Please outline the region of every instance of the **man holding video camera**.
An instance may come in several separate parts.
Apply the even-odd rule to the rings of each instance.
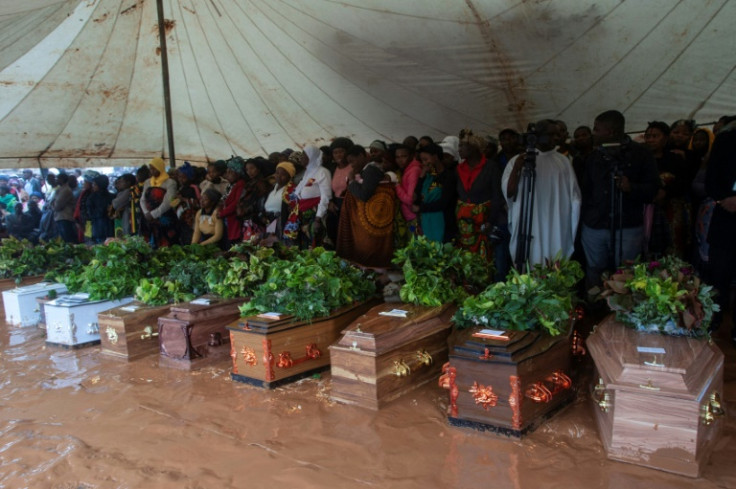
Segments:
[[[596,148],[585,161],[585,178],[581,183],[582,195],[581,223],[582,227],[581,239],[587,262],[586,279],[588,287],[599,285],[602,271],[615,269],[622,261],[635,259],[643,250],[644,231],[643,222],[645,204],[651,202],[660,187],[659,178],[655,159],[646,147],[631,140],[625,133],[625,118],[621,112],[610,110],[597,115],[593,131]]]
[[[517,246],[529,237],[528,246],[528,254],[522,259],[529,265],[540,264],[553,259],[559,254],[569,258],[574,249],[574,243],[580,211],[581,194],[570,160],[555,150],[558,133],[558,125],[553,120],[541,120],[536,124],[535,131],[526,135],[528,142],[530,137],[534,139],[525,152],[514,157],[505,168],[502,179],[502,189],[508,205],[509,225],[511,233],[510,252],[512,257],[517,256]],[[531,165],[533,185],[524,186],[524,165]],[[526,223],[530,225],[529,229],[522,229]],[[533,195],[523,195],[529,191]]]

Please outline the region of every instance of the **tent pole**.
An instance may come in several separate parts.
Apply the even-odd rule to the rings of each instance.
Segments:
[[[170,168],[175,168],[175,154],[171,105],[168,63],[166,40],[166,30],[163,7],[163,0],[157,0],[158,25],[161,56],[163,86],[164,94],[165,112],[169,157],[169,164]]]

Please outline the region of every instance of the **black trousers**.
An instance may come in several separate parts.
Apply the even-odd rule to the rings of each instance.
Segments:
[[[715,300],[722,310],[714,315],[713,330],[717,329],[722,321],[723,316],[729,307],[731,287],[733,282],[736,277],[736,246],[726,248],[726,247],[711,246],[708,255],[709,261],[708,272],[705,278],[705,283],[713,285],[718,294]],[[736,308],[732,308],[731,313],[733,327],[731,335],[736,338]]]

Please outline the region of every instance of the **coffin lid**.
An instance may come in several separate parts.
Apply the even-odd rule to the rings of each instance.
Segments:
[[[310,321],[298,320],[293,315],[285,314],[281,314],[271,317],[267,314],[277,314],[271,313],[242,317],[228,326],[227,329],[237,331],[250,331],[257,334],[273,334],[273,333],[303,326],[306,324],[320,322],[333,319],[347,313],[353,309],[362,306],[366,302],[358,302],[333,310],[330,315],[311,319]]]
[[[105,299],[97,300],[89,300],[89,294],[83,293],[75,293],[77,294],[64,295],[46,303],[45,305],[63,307],[74,307],[91,304],[96,304],[104,302],[117,302],[119,301],[128,302],[132,301],[132,297],[129,297],[116,300],[109,300]]]
[[[170,311],[173,313],[191,313],[198,312],[227,303],[228,304],[235,302],[247,302],[246,298],[227,299],[211,294],[206,294],[189,302],[174,304],[170,306]]]
[[[429,307],[404,303],[383,303],[373,308],[355,320],[341,332],[342,336],[336,345],[343,347],[378,354],[392,350],[450,327],[450,318],[456,307],[450,303],[435,307]],[[406,311],[406,317],[387,316],[382,314],[393,310]]]
[[[66,286],[64,284],[51,282],[39,282],[39,283],[17,287],[3,292],[3,293],[14,294],[26,294],[41,291],[55,290],[62,289],[66,289]]]
[[[125,318],[129,316],[138,314],[144,311],[150,311],[154,309],[158,309],[162,311],[162,315],[166,313],[171,306],[172,305],[162,305],[158,306],[148,305],[140,301],[136,300],[127,304],[115,307],[111,309],[98,313],[98,317],[111,318]]]
[[[616,321],[613,314],[597,325],[587,341],[588,350],[595,363],[601,378],[608,388],[650,393],[655,396],[671,396],[689,399],[700,399],[723,363],[723,355],[716,345],[708,340],[638,332]]]
[[[450,358],[461,358],[488,363],[511,364],[517,365],[524,361],[537,357],[550,349],[561,341],[568,342],[569,338],[565,335],[551,336],[545,333],[530,331],[518,331],[510,330],[502,332],[502,337],[496,338],[474,337],[486,328],[478,326],[458,331],[451,340]]]

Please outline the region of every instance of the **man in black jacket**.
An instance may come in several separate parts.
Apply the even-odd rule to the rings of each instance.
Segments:
[[[602,113],[596,117],[593,130],[596,149],[585,161],[585,176],[581,183],[582,199],[581,217],[582,231],[581,238],[587,262],[586,279],[588,286],[599,285],[601,273],[619,266],[618,259],[633,260],[642,252],[644,236],[643,219],[644,205],[651,202],[660,186],[658,173],[655,159],[646,147],[632,141],[625,133],[625,118],[619,111],[611,110]],[[619,208],[612,209],[612,193],[617,193],[621,196]],[[614,230],[616,244],[613,250],[611,234]],[[612,190],[612,177],[615,185]]]
[[[718,133],[712,148],[706,172],[706,194],[716,202],[709,228],[708,236],[710,269],[709,278],[718,293],[716,298],[721,310],[713,320],[713,329],[718,328],[723,313],[729,304],[730,286],[736,275],[736,195],[736,116],[729,116]],[[734,325],[731,332],[732,341],[736,344],[736,321],[733,321]]]

